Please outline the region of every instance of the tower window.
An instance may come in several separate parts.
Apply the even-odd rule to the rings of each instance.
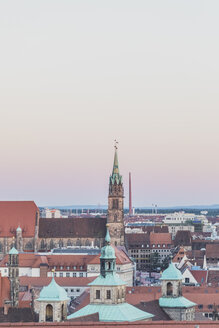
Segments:
[[[171,282],[168,282],[167,285],[167,294],[168,296],[172,296],[173,294],[173,286]]]
[[[106,293],[106,297],[107,299],[111,299],[111,290],[107,290]]]
[[[118,199],[113,199],[113,209],[118,209]]]
[[[100,290],[96,290],[96,299],[100,299]]]

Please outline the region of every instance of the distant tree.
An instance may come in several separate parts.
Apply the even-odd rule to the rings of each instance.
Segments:
[[[158,252],[154,252],[156,253],[152,253],[150,256],[150,271],[156,270],[158,266],[159,268],[160,264],[160,256]]]
[[[162,271],[166,269],[169,265],[170,261],[170,257],[168,256],[166,256],[163,261],[161,265],[161,267]]]

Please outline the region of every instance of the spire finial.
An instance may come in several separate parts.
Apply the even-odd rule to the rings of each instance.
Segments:
[[[114,143],[114,147],[116,151],[118,148],[118,142],[115,138]]]

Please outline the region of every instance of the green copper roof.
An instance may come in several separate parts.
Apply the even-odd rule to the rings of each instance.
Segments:
[[[62,301],[69,300],[67,293],[64,288],[58,285],[53,276],[52,280],[48,286],[43,287],[43,288],[40,293],[40,297],[36,300],[39,301]]]
[[[191,307],[196,306],[196,303],[194,303],[185,298],[186,297],[180,296],[182,297],[162,297],[159,299],[159,303],[160,307],[164,307],[179,308],[187,308]]]
[[[109,230],[107,225],[106,230],[107,228],[105,240],[106,244],[106,246],[102,247],[101,250],[101,254],[100,259],[116,259],[115,252],[114,248],[110,245],[110,241],[111,241]]]
[[[122,183],[122,177],[119,173],[119,167],[118,160],[117,149],[115,148],[114,160],[113,167],[112,175],[110,177],[110,183],[115,184],[115,183],[117,184]]]
[[[18,253],[18,252],[15,247],[12,247],[9,252],[9,255],[17,255]]]
[[[107,273],[105,277],[101,275],[98,276],[95,280],[88,284],[88,285],[99,286],[115,286],[126,285],[126,283],[121,279],[119,277],[115,272],[111,273]]]
[[[19,227],[15,230],[18,232],[22,232],[22,230],[20,226],[17,226]]]
[[[182,280],[183,278],[181,273],[172,262],[168,265],[170,266],[165,270],[164,271],[162,274],[161,278],[159,279],[164,280]]]
[[[106,305],[102,304],[90,304],[86,306],[78,311],[68,316],[67,319],[71,319],[80,317],[96,313],[99,313],[99,320],[103,322],[109,322],[118,321],[116,322],[130,321],[130,322],[143,320],[148,319],[153,317],[153,315],[149,313],[143,311],[127,303],[123,303],[121,304],[114,304],[110,305],[110,304]]]
[[[107,228],[105,239],[106,243],[110,243],[111,240],[109,230],[107,225],[106,229]]]
[[[119,174],[119,170],[118,159],[117,149],[115,149],[114,159],[113,168],[112,175],[115,174]]]

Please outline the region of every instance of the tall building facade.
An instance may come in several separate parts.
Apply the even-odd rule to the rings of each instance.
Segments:
[[[108,207],[108,214],[107,221],[109,228],[110,233],[112,242],[115,246],[120,245],[124,245],[124,190],[123,186],[122,177],[119,172],[118,156],[117,151],[117,146],[115,146],[115,150],[113,167],[112,174],[109,179],[109,184]]]

